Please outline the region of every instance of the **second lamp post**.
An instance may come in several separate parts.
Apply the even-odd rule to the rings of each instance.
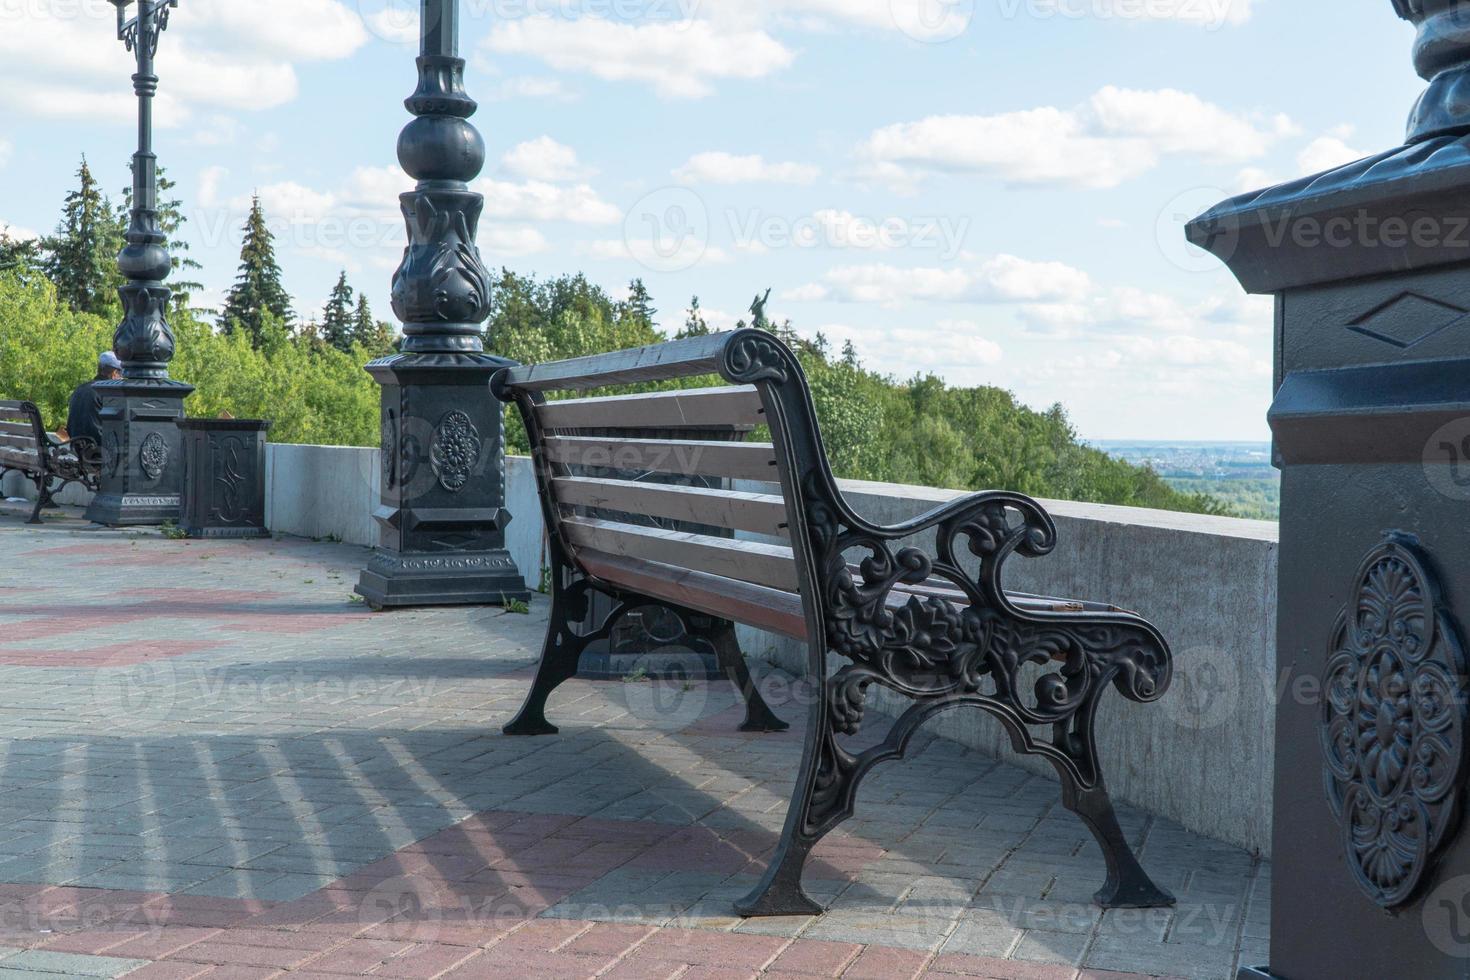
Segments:
[[[436,604],[495,604],[528,599],[530,592],[505,547],[503,406],[488,394],[489,376],[510,362],[484,353],[480,330],[490,310],[491,277],[474,242],[484,198],[467,187],[485,164],[484,140],[468,119],[478,107],[463,89],[464,60],[458,57],[458,0],[422,0],[418,89],[404,103],[415,117],[402,131],[397,146],[400,165],[418,184],[400,197],[409,242],[392,284],[392,305],[405,334],[399,353],[370,362],[366,368],[381,386],[382,497],[374,515],[380,526],[380,543],[355,589],[374,608]]]

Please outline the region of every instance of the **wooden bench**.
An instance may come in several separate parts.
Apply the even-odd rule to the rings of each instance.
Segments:
[[[61,442],[45,430],[38,407],[29,401],[0,401],[0,479],[9,471],[18,471],[36,484],[37,500],[28,523],[39,524],[42,510],[53,503],[53,496],[70,483],[80,483],[93,492],[97,492],[101,465],[101,452],[94,440],[82,438]]]
[[[1082,819],[1102,847],[1108,878],[1094,898],[1103,908],[1171,906],[1174,898],[1148,878],[1120,828],[1104,783],[1092,724],[1101,698],[1109,686],[1134,702],[1155,702],[1169,686],[1172,656],[1162,635],[1140,617],[1103,604],[1019,594],[1002,588],[1002,567],[1012,554],[1038,558],[1054,549],[1055,523],[1033,499],[1011,492],[979,492],[889,528],[865,520],[846,503],[829,467],[804,374],[792,352],[766,331],[747,329],[585,358],[504,369],[491,380],[495,397],[518,404],[530,438],[553,564],[551,622],[537,675],[508,735],[554,733],[544,714],[551,690],[574,674],[580,650],[628,610],[655,602],[797,638],[806,644],[808,676],[819,693],[807,711],[805,748],[780,842],[758,886],[735,907],[743,915],[812,914],[822,910],[801,888],[802,868],[815,843],[853,813],[860,780],[880,762],[903,757],[920,725],[940,712],[969,705],[1000,719],[1018,752],[1046,758],[1060,775],[1062,802]],[[731,443],[578,435],[588,427],[676,428],[711,423],[767,425],[771,441]],[[867,690],[874,683],[913,700],[880,744],[861,751],[844,744],[862,723]],[[766,483],[760,491],[661,485],[578,475],[581,467],[610,466],[625,470],[696,475]],[[706,375],[722,377],[727,386],[624,396],[547,400],[545,394]],[[648,515],[760,536],[745,541],[643,526]],[[599,631],[578,634],[590,588],[618,601]],[[930,549],[904,543],[918,535],[935,542]]]

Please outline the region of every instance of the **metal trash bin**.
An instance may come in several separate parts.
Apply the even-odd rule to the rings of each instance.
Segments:
[[[181,433],[184,465],[180,528],[190,537],[209,538],[253,538],[270,536],[265,524],[265,456],[266,434],[272,423],[266,420],[187,418],[176,421]]]

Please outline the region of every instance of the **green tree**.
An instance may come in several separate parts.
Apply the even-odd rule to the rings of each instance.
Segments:
[[[620,317],[626,317],[636,321],[650,329],[657,328],[656,314],[658,310],[653,306],[652,299],[641,278],[635,278],[630,282],[628,296],[619,309]]]
[[[190,308],[192,295],[204,289],[203,283],[183,276],[203,270],[201,264],[189,256],[190,244],[179,235],[187,220],[181,199],[172,195],[178,183],[167,178],[165,168],[159,166],[156,171],[156,190],[159,227],[165,236],[173,273],[167,282],[172,292],[172,304],[175,311]],[[124,191],[124,211],[130,211],[133,206],[131,183]],[[130,159],[129,170],[134,166]]]
[[[691,303],[686,313],[686,318],[683,326],[677,334],[677,339],[708,335],[711,331],[704,317],[698,296],[696,295],[691,297]]]
[[[9,272],[16,276],[26,280],[42,276],[42,259],[39,240],[13,237],[8,226],[2,226],[0,230],[0,272]]]
[[[54,234],[42,240],[42,269],[56,287],[59,298],[74,310],[115,318],[121,312],[116,290],[124,281],[117,267],[117,256],[123,245],[124,222],[118,211],[103,193],[84,156],[77,173],[80,187],[66,196],[62,217]]]
[[[321,317],[321,329],[323,340],[328,344],[343,352],[349,352],[353,341],[353,331],[354,291],[348,283],[344,269],[332,290]]]
[[[357,304],[352,321],[352,341],[372,358],[384,356],[394,351],[394,332],[391,324],[374,318],[366,293],[359,293]]]
[[[223,332],[232,333],[243,330],[255,347],[264,341],[264,326],[268,315],[289,330],[294,318],[290,298],[281,282],[281,271],[274,254],[274,237],[267,225],[258,195],[253,197],[249,214],[245,223],[239,271],[221,312],[219,324]]]

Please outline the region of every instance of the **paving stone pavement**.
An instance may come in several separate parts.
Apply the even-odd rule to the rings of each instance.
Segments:
[[[737,733],[741,712],[728,685],[571,681],[552,700],[560,736],[516,740],[498,734],[524,693],[544,629],[544,602],[522,616],[487,607],[371,613],[349,597],[366,549],[294,538],[234,543],[168,540],[155,530],[107,531],[60,512],[43,527],[24,526],[22,506],[0,506],[0,979],[59,975],[146,978],[318,976],[575,978],[980,977],[1006,978],[1233,977],[1236,965],[1266,962],[1268,868],[1252,856],[1125,807],[1121,819],[1149,871],[1181,898],[1177,909],[1099,912],[1088,900],[1105,875],[1100,854],[1081,824],[1059,805],[1057,784],[939,739],[865,782],[855,817],[818,847],[805,880],[830,911],[818,917],[740,920],[730,902],[753,884],[778,836],[800,748],[800,724],[781,736]],[[767,667],[766,686],[777,702],[794,687]],[[791,700],[777,710],[799,723],[801,707]]]

